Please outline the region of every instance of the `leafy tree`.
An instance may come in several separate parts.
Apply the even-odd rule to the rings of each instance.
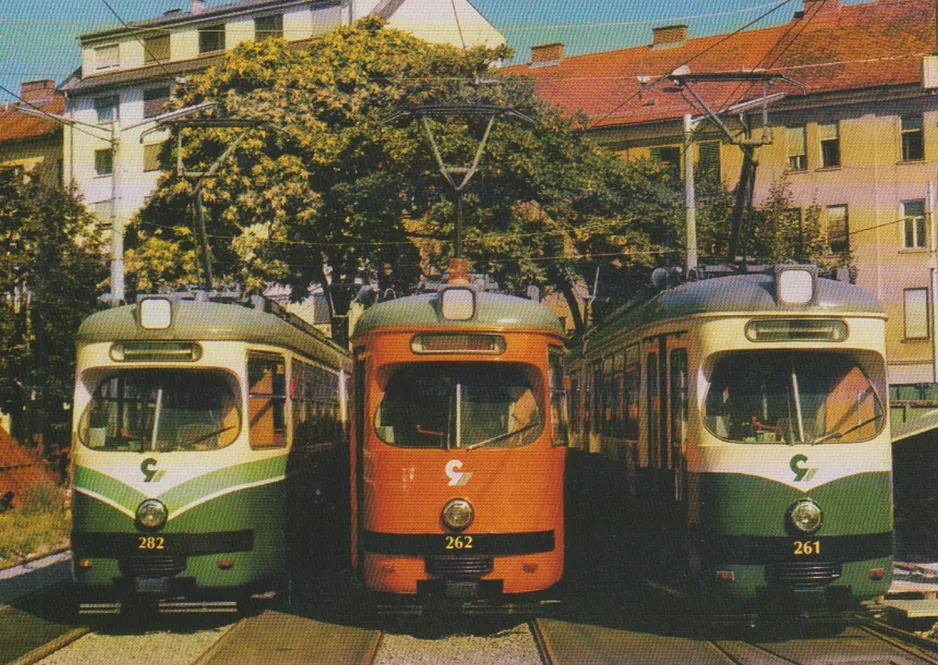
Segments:
[[[62,405],[71,401],[75,364],[74,338],[81,320],[96,308],[96,298],[107,272],[103,257],[103,231],[98,221],[85,209],[72,190],[44,186],[38,179],[16,168],[0,166],[0,246],[4,259],[0,264],[0,408],[14,416],[14,435],[26,441],[35,433],[41,433],[45,442],[51,442],[52,425],[67,418]]]
[[[629,164],[585,138],[576,123],[536,98],[530,81],[500,76],[489,84],[491,64],[511,55],[507,47],[462,49],[424,42],[370,18],[302,44],[274,40],[240,45],[220,64],[178,88],[179,107],[213,99],[216,116],[264,121],[246,134],[215,175],[202,183],[211,252],[220,281],[234,280],[257,292],[272,280],[290,285],[296,298],[304,296],[310,283],[332,283],[333,306],[341,313],[355,278],[363,270],[386,286],[405,285],[442,267],[453,252],[455,210],[451,190],[439,172],[420,120],[387,122],[398,109],[432,104],[485,104],[515,109],[537,121],[535,126],[507,116],[495,120],[479,169],[463,195],[464,253],[476,268],[511,286],[586,276],[600,264],[619,270],[653,266],[661,259],[661,244],[673,238],[676,199],[659,167],[648,162]],[[167,172],[139,218],[139,243],[128,255],[139,288],[167,287],[192,279],[194,266],[191,195],[195,183]],[[469,165],[484,130],[485,118],[456,116],[427,118],[447,165]],[[184,163],[189,170],[206,172],[244,130],[240,128],[185,128],[180,128]],[[171,141],[163,154],[167,164],[175,163]]]

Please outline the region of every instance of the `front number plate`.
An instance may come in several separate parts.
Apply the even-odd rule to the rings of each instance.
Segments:
[[[822,544],[820,540],[797,540],[792,542],[792,554],[797,557],[807,557],[821,555]]]
[[[470,535],[445,535],[442,542],[444,551],[451,552],[467,550],[473,550],[473,545],[474,537]]]

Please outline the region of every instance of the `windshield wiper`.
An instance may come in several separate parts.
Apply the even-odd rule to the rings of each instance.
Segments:
[[[539,419],[532,421],[518,429],[503,433],[498,435],[470,445],[465,447],[464,450],[470,450],[503,440],[520,433],[528,430],[536,426],[540,423]]]
[[[238,425],[230,425],[203,435],[189,441],[177,444],[177,448],[194,445],[200,442],[227,431],[235,428]]]
[[[829,439],[836,438],[842,438],[850,433],[882,418],[884,414],[879,414],[858,424],[842,432],[835,431],[825,434],[820,437],[815,439],[812,443],[815,444],[821,443]]]

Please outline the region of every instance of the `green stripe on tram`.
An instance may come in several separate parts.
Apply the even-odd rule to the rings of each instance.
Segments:
[[[804,490],[767,478],[743,474],[707,473],[698,475],[700,503],[707,507],[702,513],[702,528],[725,534],[745,534],[759,536],[772,536],[785,535],[785,512],[798,499],[810,498],[817,502],[823,513],[823,533],[829,535],[853,533],[878,533],[892,530],[891,474],[888,470],[855,474]]]
[[[285,475],[287,455],[281,455],[276,457],[253,461],[217,469],[190,479],[156,496],[165,503],[171,514],[199,500],[227,489],[262,482]],[[85,490],[100,496],[133,513],[141,501],[151,496],[113,477],[94,469],[78,465],[75,474],[75,486],[78,491]]]
[[[74,484],[77,490],[83,489],[106,498],[124,509],[134,512],[141,501],[145,499],[147,495],[135,488],[113,477],[94,469],[78,465],[75,472]]]
[[[287,455],[249,462],[215,470],[188,480],[162,494],[158,498],[167,506],[170,514],[198,500],[226,489],[263,481],[285,475]]]

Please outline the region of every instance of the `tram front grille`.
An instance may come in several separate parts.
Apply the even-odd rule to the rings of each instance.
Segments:
[[[788,585],[798,587],[822,587],[828,585],[841,576],[842,572],[841,564],[836,562],[781,562],[770,565],[765,575],[770,583],[781,585]]]
[[[426,570],[429,575],[451,578],[457,577],[468,578],[475,578],[484,576],[493,571],[493,558],[482,556],[454,556],[452,557],[427,557],[426,562]]]
[[[184,556],[131,556],[120,558],[120,567],[122,574],[128,577],[170,577],[178,574],[186,569],[186,561]]]

